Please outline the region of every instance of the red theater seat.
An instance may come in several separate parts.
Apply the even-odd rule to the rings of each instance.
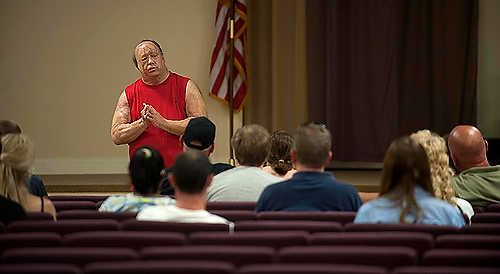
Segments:
[[[367,246],[398,246],[409,247],[414,249],[421,253],[433,248],[434,244],[433,234],[417,232],[403,232],[395,231],[393,232],[379,232],[375,233],[371,232],[361,232],[327,233],[315,233],[309,237],[311,245],[338,245],[351,246],[355,245],[358,246],[362,245]]]
[[[57,212],[59,212],[67,210],[75,210],[79,209],[94,210],[96,209],[96,203],[92,201],[53,201],[54,206]]]
[[[186,223],[164,222],[146,221],[130,220],[126,220],[121,223],[121,229],[129,231],[149,231],[172,232],[179,232],[187,234],[189,233],[203,231],[222,231],[229,232],[230,228],[229,225],[223,224],[192,223]]]
[[[279,252],[279,263],[321,263],[340,264],[369,265],[378,266],[391,268],[399,266],[404,266],[415,265],[417,261],[417,254],[415,250],[407,247],[395,247],[351,246],[308,246],[304,247],[288,247],[282,248]]]
[[[274,230],[289,231],[295,231],[320,232],[339,232],[343,230],[342,225],[337,222],[331,222],[309,221],[242,221],[235,224],[235,231],[270,231]]]
[[[498,235],[500,231],[500,224],[486,223],[473,223],[469,226],[465,226],[463,229],[463,233],[468,234],[485,234]]]
[[[91,201],[95,203],[100,202],[98,201],[103,201],[109,197],[110,196],[106,196],[102,195],[101,196],[93,195],[54,195],[47,197],[52,201]]]
[[[176,261],[170,260],[164,261],[138,261],[117,263],[107,262],[101,262],[88,264],[85,268],[85,274],[139,274],[141,273],[154,274],[229,274],[233,273],[234,267],[232,264],[223,262],[197,261]]]
[[[185,234],[172,232],[154,232],[132,231],[92,231],[90,232],[84,232],[68,234],[64,236],[63,243],[65,246],[80,247],[124,247],[138,249],[149,246],[175,246],[184,245],[186,242]]]
[[[497,204],[492,204],[488,205],[485,209],[486,212],[499,212],[500,214],[500,203],[495,203]]]
[[[257,246],[267,246],[277,248],[288,246],[292,246],[307,245],[307,239],[308,233],[303,231],[246,231],[244,232],[236,232],[231,234],[222,232],[202,232],[192,233],[189,238],[191,244],[196,245],[215,245],[234,246],[238,245]]]
[[[134,250],[126,248],[89,248],[57,247],[52,248],[24,248],[12,249],[6,250],[2,255],[3,263],[23,263],[27,264],[36,263],[56,263],[73,264],[82,266],[88,263],[102,261],[127,261],[140,259],[138,255]]]
[[[248,220],[256,220],[257,218],[257,214],[255,211],[251,210],[211,210],[210,213],[221,216],[232,222]]]
[[[236,266],[251,264],[266,263],[271,263],[275,253],[273,248],[267,247],[243,246],[191,246],[169,247],[148,247],[143,249],[140,253],[144,260],[195,260],[220,261],[230,263]]]
[[[413,266],[409,267],[400,267],[393,270],[392,274],[496,274],[500,273],[500,268],[473,267],[460,267],[446,266],[442,267],[438,266]]]
[[[459,228],[451,226],[432,225],[422,224],[385,224],[379,223],[375,224],[359,223],[350,223],[345,225],[345,232],[371,232],[394,231],[420,232],[430,233],[434,235],[449,234],[454,234],[462,232]]]
[[[19,274],[79,274],[83,272],[77,266],[69,264],[45,263],[47,264],[0,264],[0,273]]]
[[[496,223],[500,224],[500,212],[488,212],[484,213],[478,213],[472,216],[471,221],[473,223]]]
[[[49,213],[45,212],[26,212],[27,218],[29,220],[54,220],[53,216]]]
[[[77,232],[88,231],[97,231],[101,230],[106,231],[111,230],[115,230],[115,231],[119,229],[119,224],[116,220],[102,219],[89,219],[87,220],[63,220],[55,222],[53,221],[17,221],[9,224],[8,229],[9,232],[55,232],[61,234],[65,234]]]
[[[466,266],[489,267],[498,267],[500,262],[500,250],[471,249],[435,249],[425,252],[422,259],[422,265],[435,266]]]
[[[46,232],[30,232],[28,233],[8,233],[0,234],[0,254],[5,250],[10,248],[31,247],[57,247],[62,245],[62,239],[60,235],[56,233]]]
[[[249,210],[253,211],[255,210],[256,202],[207,202],[207,209],[208,211],[217,210]]]
[[[455,235],[441,235],[436,238],[436,248],[471,249],[500,249],[500,236],[494,235],[479,235],[471,234],[473,235],[463,234],[459,234]]]
[[[236,273],[241,274],[305,274],[303,273],[312,274],[387,274],[385,268],[373,266],[346,265],[324,264],[259,264],[257,265],[252,265],[244,266]]]
[[[306,212],[282,211],[269,211],[267,212],[262,212],[257,215],[257,220],[297,220],[320,221],[325,221],[338,222],[343,224],[353,222],[357,212],[328,211]]]
[[[111,219],[119,221],[130,219],[135,219],[138,212],[100,212],[94,209],[95,210],[68,210],[57,213],[57,220],[80,219]]]

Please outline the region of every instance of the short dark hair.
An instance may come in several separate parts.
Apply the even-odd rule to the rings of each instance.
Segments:
[[[138,69],[138,63],[135,54],[135,50],[137,47],[139,45],[144,42],[150,42],[154,44],[159,50],[162,55],[163,55],[163,52],[161,47],[159,43],[153,40],[145,39],[136,44],[136,46],[134,48],[132,56],[132,60],[136,68]]]
[[[325,125],[316,123],[307,123],[297,127],[294,138],[294,148],[296,156],[296,160],[303,165],[312,168],[319,168],[323,167],[329,156],[332,145],[332,139],[330,131],[326,127]]]
[[[190,194],[201,194],[206,185],[208,176],[212,173],[212,167],[207,156],[200,151],[196,150],[189,150],[178,155],[174,163],[173,171],[173,175],[176,187],[179,191]]]
[[[270,135],[264,127],[256,124],[251,124],[239,128],[231,138],[231,144],[234,150],[235,156],[240,165],[251,166],[261,166],[266,161],[271,149]]]
[[[163,177],[164,163],[161,154],[154,148],[147,146],[142,146],[135,151],[130,161],[129,168],[129,172],[135,191],[140,194],[152,194],[157,193],[160,182]]]

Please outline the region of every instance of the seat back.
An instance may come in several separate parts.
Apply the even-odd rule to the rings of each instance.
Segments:
[[[51,232],[30,232],[28,233],[6,233],[0,234],[0,254],[5,250],[13,248],[30,247],[56,247],[61,246],[62,242],[62,238],[59,234]]]
[[[500,224],[500,212],[488,212],[484,213],[478,213],[472,216],[471,221],[473,223],[496,223]]]
[[[186,242],[185,234],[173,232],[161,232],[125,231],[92,231],[90,232],[83,232],[67,234],[62,240],[65,246],[80,247],[123,247],[137,249],[149,246],[175,246],[184,245]]]
[[[194,232],[205,231],[220,231],[229,232],[230,228],[229,225],[223,224],[197,223],[184,223],[166,222],[146,221],[130,220],[126,220],[121,223],[121,229],[128,231],[148,231],[171,232],[179,232],[187,234]]]
[[[202,232],[192,233],[189,237],[190,243],[194,245],[213,245],[236,246],[246,245],[249,246],[267,246],[276,248],[280,248],[286,246],[292,246],[307,245],[307,239],[308,233],[303,231],[244,231],[240,232],[236,232],[231,234],[223,232]]]
[[[435,266],[466,266],[489,267],[498,267],[500,260],[500,250],[471,249],[434,249],[424,253],[422,260],[422,265]]]
[[[283,264],[279,263],[277,264],[261,264],[244,266],[236,273],[241,274],[301,274],[305,273],[310,274],[387,274],[386,270],[382,267],[372,266],[348,265],[326,264]]]
[[[462,232],[459,228],[451,226],[434,225],[422,224],[403,224],[399,223],[395,224],[393,223],[389,224],[383,223],[372,224],[364,223],[349,223],[344,226],[346,232],[372,232],[395,231],[418,232],[430,233],[434,235],[434,236],[444,234],[454,234]]]
[[[474,267],[465,267],[443,266],[410,266],[408,267],[399,267],[393,270],[392,274],[420,274],[424,273],[429,274],[472,274],[470,273],[479,274],[495,274],[500,273],[500,268]]]
[[[295,231],[320,232],[339,232],[343,230],[342,225],[337,222],[306,221],[243,221],[235,223],[235,231],[270,231],[274,230],[289,231]]]
[[[28,274],[26,273],[33,274],[78,274],[82,273],[81,269],[75,265],[67,264],[50,263],[30,264],[26,264],[22,263],[20,264],[0,264],[0,273],[19,274]]]
[[[471,235],[465,234],[459,234],[455,235],[441,235],[436,238],[436,248],[444,248],[465,249],[500,249],[500,236],[496,235],[477,235],[473,234]]]
[[[234,267],[232,264],[223,262],[199,261],[194,261],[188,260],[184,261],[168,260],[169,261],[161,260],[155,261],[141,261],[123,262],[119,264],[111,262],[100,262],[88,264],[85,268],[85,274],[136,274],[140,273],[157,274],[171,273],[172,274],[180,273],[185,274],[230,274],[234,272]]]
[[[357,212],[329,211],[305,212],[283,211],[269,211],[267,212],[260,212],[257,216],[257,220],[296,220],[319,221],[325,221],[338,222],[343,224],[353,222]]]
[[[50,213],[46,212],[26,212],[27,218],[29,220],[54,220],[53,216]]]
[[[57,213],[57,220],[80,219],[111,219],[119,221],[130,219],[135,219],[138,212],[100,212],[94,209],[95,210],[68,210]]]
[[[82,266],[88,263],[102,261],[126,261],[139,259],[138,255],[134,250],[126,248],[92,248],[70,247],[53,247],[51,248],[19,248],[6,250],[2,255],[2,259],[4,263],[23,263],[27,264],[36,263],[56,263],[73,264]]]
[[[362,246],[309,246],[305,247],[288,247],[282,248],[279,252],[279,262],[284,263],[317,263],[340,264],[369,265],[393,268],[393,267],[415,265],[417,261],[417,253],[414,249],[405,247],[384,247]]]
[[[275,252],[273,248],[267,247],[245,246],[216,246],[208,245],[206,246],[191,246],[169,247],[147,247],[142,249],[140,253],[143,259],[148,260],[163,260],[167,258],[170,260],[197,260],[220,261],[233,264],[238,267],[242,265],[265,263],[271,263]]]
[[[414,249],[421,253],[434,247],[434,240],[432,234],[419,232],[403,232],[396,231],[392,232],[379,232],[375,233],[371,232],[351,232],[315,233],[309,237],[310,243],[312,245],[334,245],[357,246],[398,246],[409,247]]]
[[[17,221],[10,224],[7,228],[9,232],[55,232],[61,234],[66,234],[75,232],[90,231],[106,231],[110,230],[115,231],[119,229],[119,224],[116,220],[102,219],[89,219],[87,220],[63,220],[55,222],[53,221],[32,221],[28,220],[24,221]]]
[[[54,201],[52,202],[56,210],[56,212],[59,212],[67,210],[75,210],[79,209],[94,210],[96,209],[96,203],[92,201]]]
[[[256,220],[257,218],[257,214],[255,211],[251,210],[211,210],[210,213],[223,217],[232,222],[250,220]]]
[[[208,211],[217,210],[247,210],[254,211],[256,206],[256,202],[207,202],[207,207],[206,207]]]

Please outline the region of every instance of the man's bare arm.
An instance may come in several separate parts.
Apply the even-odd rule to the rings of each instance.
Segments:
[[[206,110],[206,106],[203,98],[199,89],[193,81],[189,80],[186,87],[186,113],[188,118],[181,120],[168,120],[163,117],[155,110],[151,106],[149,113],[150,115],[148,119],[154,125],[168,132],[179,136],[183,134],[186,127],[190,119],[194,117],[205,116],[207,115]]]
[[[123,91],[118,101],[113,117],[111,131],[111,136],[114,143],[118,145],[123,144],[127,144],[133,141],[142,134],[149,124],[149,122],[142,117],[139,119],[133,122],[130,121],[130,110],[127,99],[125,91]]]

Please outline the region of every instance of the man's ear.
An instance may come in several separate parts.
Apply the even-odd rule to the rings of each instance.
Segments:
[[[213,143],[210,147],[209,151],[209,155],[214,152],[215,143]]]
[[[484,140],[486,152],[488,151],[488,143],[486,139],[482,139]]]
[[[293,166],[296,166],[297,157],[296,156],[296,151],[293,149],[292,148],[290,152],[291,154],[291,161]]]
[[[176,188],[176,185],[175,180],[173,174],[173,172],[170,172],[168,175],[169,182],[172,187],[175,188]]]
[[[327,160],[326,160],[324,165],[325,167],[328,166],[328,165],[332,159],[333,158],[333,154],[332,151],[329,151],[329,154]]]
[[[214,175],[213,173],[212,173],[208,175],[206,181],[205,188],[207,188],[211,185]]]

